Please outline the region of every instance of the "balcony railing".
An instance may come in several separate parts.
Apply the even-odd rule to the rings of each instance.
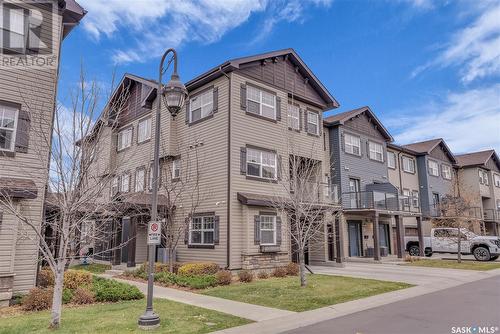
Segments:
[[[344,209],[372,209],[394,211],[416,212],[415,213],[420,212],[420,203],[417,197],[401,195],[393,193],[378,191],[364,191],[362,192],[348,192],[342,194],[342,205]]]
[[[500,221],[500,210],[496,209],[484,209],[483,212],[483,218],[484,220],[493,221]]]
[[[479,219],[483,218],[480,207],[473,207],[462,209],[457,213],[454,212],[453,208],[447,209],[443,208],[438,204],[433,204],[429,206],[428,210],[422,210],[429,212],[425,212],[428,216],[433,217],[449,217],[460,216],[470,218]]]

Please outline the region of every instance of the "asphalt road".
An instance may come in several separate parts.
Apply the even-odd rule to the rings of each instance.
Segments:
[[[285,333],[336,334],[435,334],[468,333],[475,334],[484,333],[489,334],[500,333],[500,275],[490,278],[439,291],[435,293],[429,294],[390,304],[301,328]],[[487,331],[480,327],[490,327]],[[454,327],[466,327],[464,328],[457,328],[453,331]]]

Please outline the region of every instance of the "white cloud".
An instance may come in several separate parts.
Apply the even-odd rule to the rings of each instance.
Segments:
[[[500,2],[496,1],[485,1],[478,4],[472,2],[472,6],[467,7],[470,11],[478,13],[476,17],[471,24],[455,33],[449,42],[445,46],[435,59],[415,69],[411,75],[413,77],[419,74],[430,67],[439,66],[443,67],[454,66],[460,67],[459,74],[462,82],[466,83],[491,76],[496,76],[500,75]]]
[[[136,0],[132,1],[114,0],[101,1],[93,0],[80,0],[81,5],[87,9],[88,13],[83,23],[83,27],[94,39],[99,40],[103,35],[111,39],[120,33],[123,38],[130,38],[130,48],[123,50],[116,50],[113,56],[114,63],[142,62],[152,57],[157,57],[167,46],[176,47],[188,42],[211,43],[218,41],[224,34],[246,22],[253,13],[265,13],[266,18],[262,29],[269,33],[277,22],[283,21],[290,22],[299,21],[303,16],[305,9],[309,6],[329,6],[333,0],[309,0],[305,1],[295,0],[286,1],[280,0],[187,0],[183,1],[173,0]]]
[[[441,137],[446,141],[455,153],[460,153],[493,148],[500,153],[500,84],[496,84],[490,87],[470,90],[459,93],[449,93],[441,100],[432,101],[426,105],[419,106],[413,110],[409,110],[400,116],[387,120],[386,124],[394,130],[396,142],[403,144]]]

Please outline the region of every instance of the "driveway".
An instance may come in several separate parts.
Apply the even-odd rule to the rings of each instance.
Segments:
[[[430,333],[437,334],[451,334],[453,327],[463,327],[470,328],[468,333],[498,333],[500,325],[499,309],[500,305],[500,275],[455,287],[370,309],[286,332],[290,334],[308,333],[315,334],[329,333],[350,334],[426,334]],[[489,327],[488,331],[478,327]]]

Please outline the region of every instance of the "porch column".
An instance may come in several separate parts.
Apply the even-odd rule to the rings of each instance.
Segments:
[[[344,215],[339,216],[341,217],[335,219],[335,236],[336,258],[336,263],[343,263],[345,258],[344,253],[344,248],[343,231],[345,222]]]
[[[417,223],[417,227],[419,244],[419,256],[423,257],[425,253],[424,252],[424,241],[422,225],[421,216],[417,216],[416,219]]]
[[[130,219],[129,236],[127,246],[127,267],[135,267],[136,263],[135,262],[136,244],[137,228],[137,218],[135,217],[131,217]]]
[[[396,246],[397,254],[398,258],[402,258],[404,253],[403,245],[404,243],[403,239],[404,233],[404,228],[403,224],[402,217],[398,215],[396,215],[395,217],[394,215],[396,227]]]
[[[373,232],[374,252],[374,260],[376,261],[380,261],[380,248],[379,239],[379,213],[375,211],[373,222]]]
[[[495,222],[493,224],[493,231],[495,236],[498,236],[498,224],[499,223]]]
[[[120,265],[121,263],[121,249],[117,247],[119,247],[121,243],[121,219],[113,219],[113,227],[112,231],[113,235],[112,236],[113,240],[112,245],[113,250],[112,253],[112,264],[115,265]]]

